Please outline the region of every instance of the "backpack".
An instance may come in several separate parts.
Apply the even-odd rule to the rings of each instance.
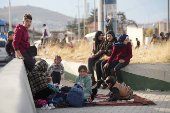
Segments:
[[[68,93],[67,96],[66,100],[69,104],[70,105],[74,107],[83,107],[85,102],[83,90],[81,86],[76,84],[76,85],[73,86]]]

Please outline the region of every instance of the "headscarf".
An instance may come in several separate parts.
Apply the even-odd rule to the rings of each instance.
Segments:
[[[114,31],[108,31],[106,35],[106,39],[104,45],[102,45],[106,48],[104,49],[107,50],[110,48],[110,45],[112,49],[113,42],[116,43],[117,41],[116,37],[115,36]],[[110,34],[111,34],[113,38],[111,41],[108,41],[107,39],[107,35]]]
[[[99,40],[98,38],[102,33],[103,35],[102,31],[97,31],[95,35],[95,46],[96,54],[98,52],[100,48],[99,47],[102,41],[103,40]]]
[[[48,65],[46,61],[45,60],[41,60],[41,61],[36,62],[34,69],[28,74],[28,78],[32,92],[33,96],[34,95],[38,92],[42,90],[47,88],[48,86],[47,78],[45,74],[46,70],[47,72]]]
[[[117,41],[119,41],[112,46],[114,46],[123,47],[127,45],[123,44],[124,40],[130,37],[127,36],[129,35],[123,34],[121,35],[117,38]]]

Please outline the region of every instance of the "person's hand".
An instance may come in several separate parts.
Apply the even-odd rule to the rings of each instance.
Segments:
[[[24,61],[24,57],[22,56],[17,57],[20,59],[23,59]]]
[[[122,59],[119,60],[120,63],[124,63],[126,61]]]
[[[58,87],[60,85],[56,84],[55,83],[55,87]]]
[[[88,58],[94,58],[95,56],[95,54],[93,54],[93,55]]]
[[[106,63],[103,67],[104,69],[109,67],[109,63]]]

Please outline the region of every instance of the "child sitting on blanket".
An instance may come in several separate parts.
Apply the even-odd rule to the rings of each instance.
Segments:
[[[97,89],[96,88],[92,89],[91,90],[92,85],[91,74],[89,74],[91,75],[87,74],[87,67],[84,65],[80,65],[78,69],[79,75],[76,79],[75,82],[75,84],[79,84],[83,89],[84,97],[86,102],[92,102],[94,99],[94,97],[97,93]]]
[[[48,83],[48,88],[53,91],[55,92],[59,92],[59,89],[63,88],[62,87],[62,85],[54,84],[53,85],[52,78],[53,77],[47,77]]]
[[[106,101],[116,101],[121,99],[122,100],[126,100],[134,98],[133,97],[133,91],[129,86],[127,87],[128,86],[123,86],[119,83],[117,82],[113,76],[109,76],[105,79],[107,80],[105,81],[109,88],[110,90],[110,94],[109,92],[110,98]]]

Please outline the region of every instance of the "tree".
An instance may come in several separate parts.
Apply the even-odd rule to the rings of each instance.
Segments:
[[[153,29],[151,28],[150,28],[146,30],[144,34],[145,34],[145,37],[151,37],[153,33]]]
[[[133,25],[137,27],[138,27],[138,26],[135,21],[131,20],[127,20],[125,15],[124,12],[120,12],[118,13],[117,14],[117,32],[118,30],[117,34],[118,36],[122,34],[126,34],[125,29],[128,27],[126,26]]]
[[[76,34],[77,36],[78,34],[78,27],[77,18],[76,18],[72,21],[74,22],[70,22],[70,20],[66,26],[68,31],[71,31],[72,28],[72,32]]]
[[[75,18],[73,22],[68,22],[68,24],[66,26],[68,31],[71,31],[72,28],[72,32],[76,34],[77,36],[78,34],[78,25],[77,18]],[[86,25],[88,25],[93,22],[94,22],[94,8],[91,12],[90,17],[89,16],[86,20]],[[80,23],[80,36],[83,37],[84,37],[84,19],[82,19],[82,21]],[[97,11],[99,10],[95,9],[96,13],[96,23],[98,20],[97,16],[98,17],[97,13],[98,15]],[[85,26],[85,34],[89,33],[88,32],[88,30]]]
[[[89,16],[86,20],[87,24],[92,24],[90,23],[94,22],[94,8],[91,12],[90,17]],[[95,11],[96,23],[98,20],[98,10],[96,8]]]

